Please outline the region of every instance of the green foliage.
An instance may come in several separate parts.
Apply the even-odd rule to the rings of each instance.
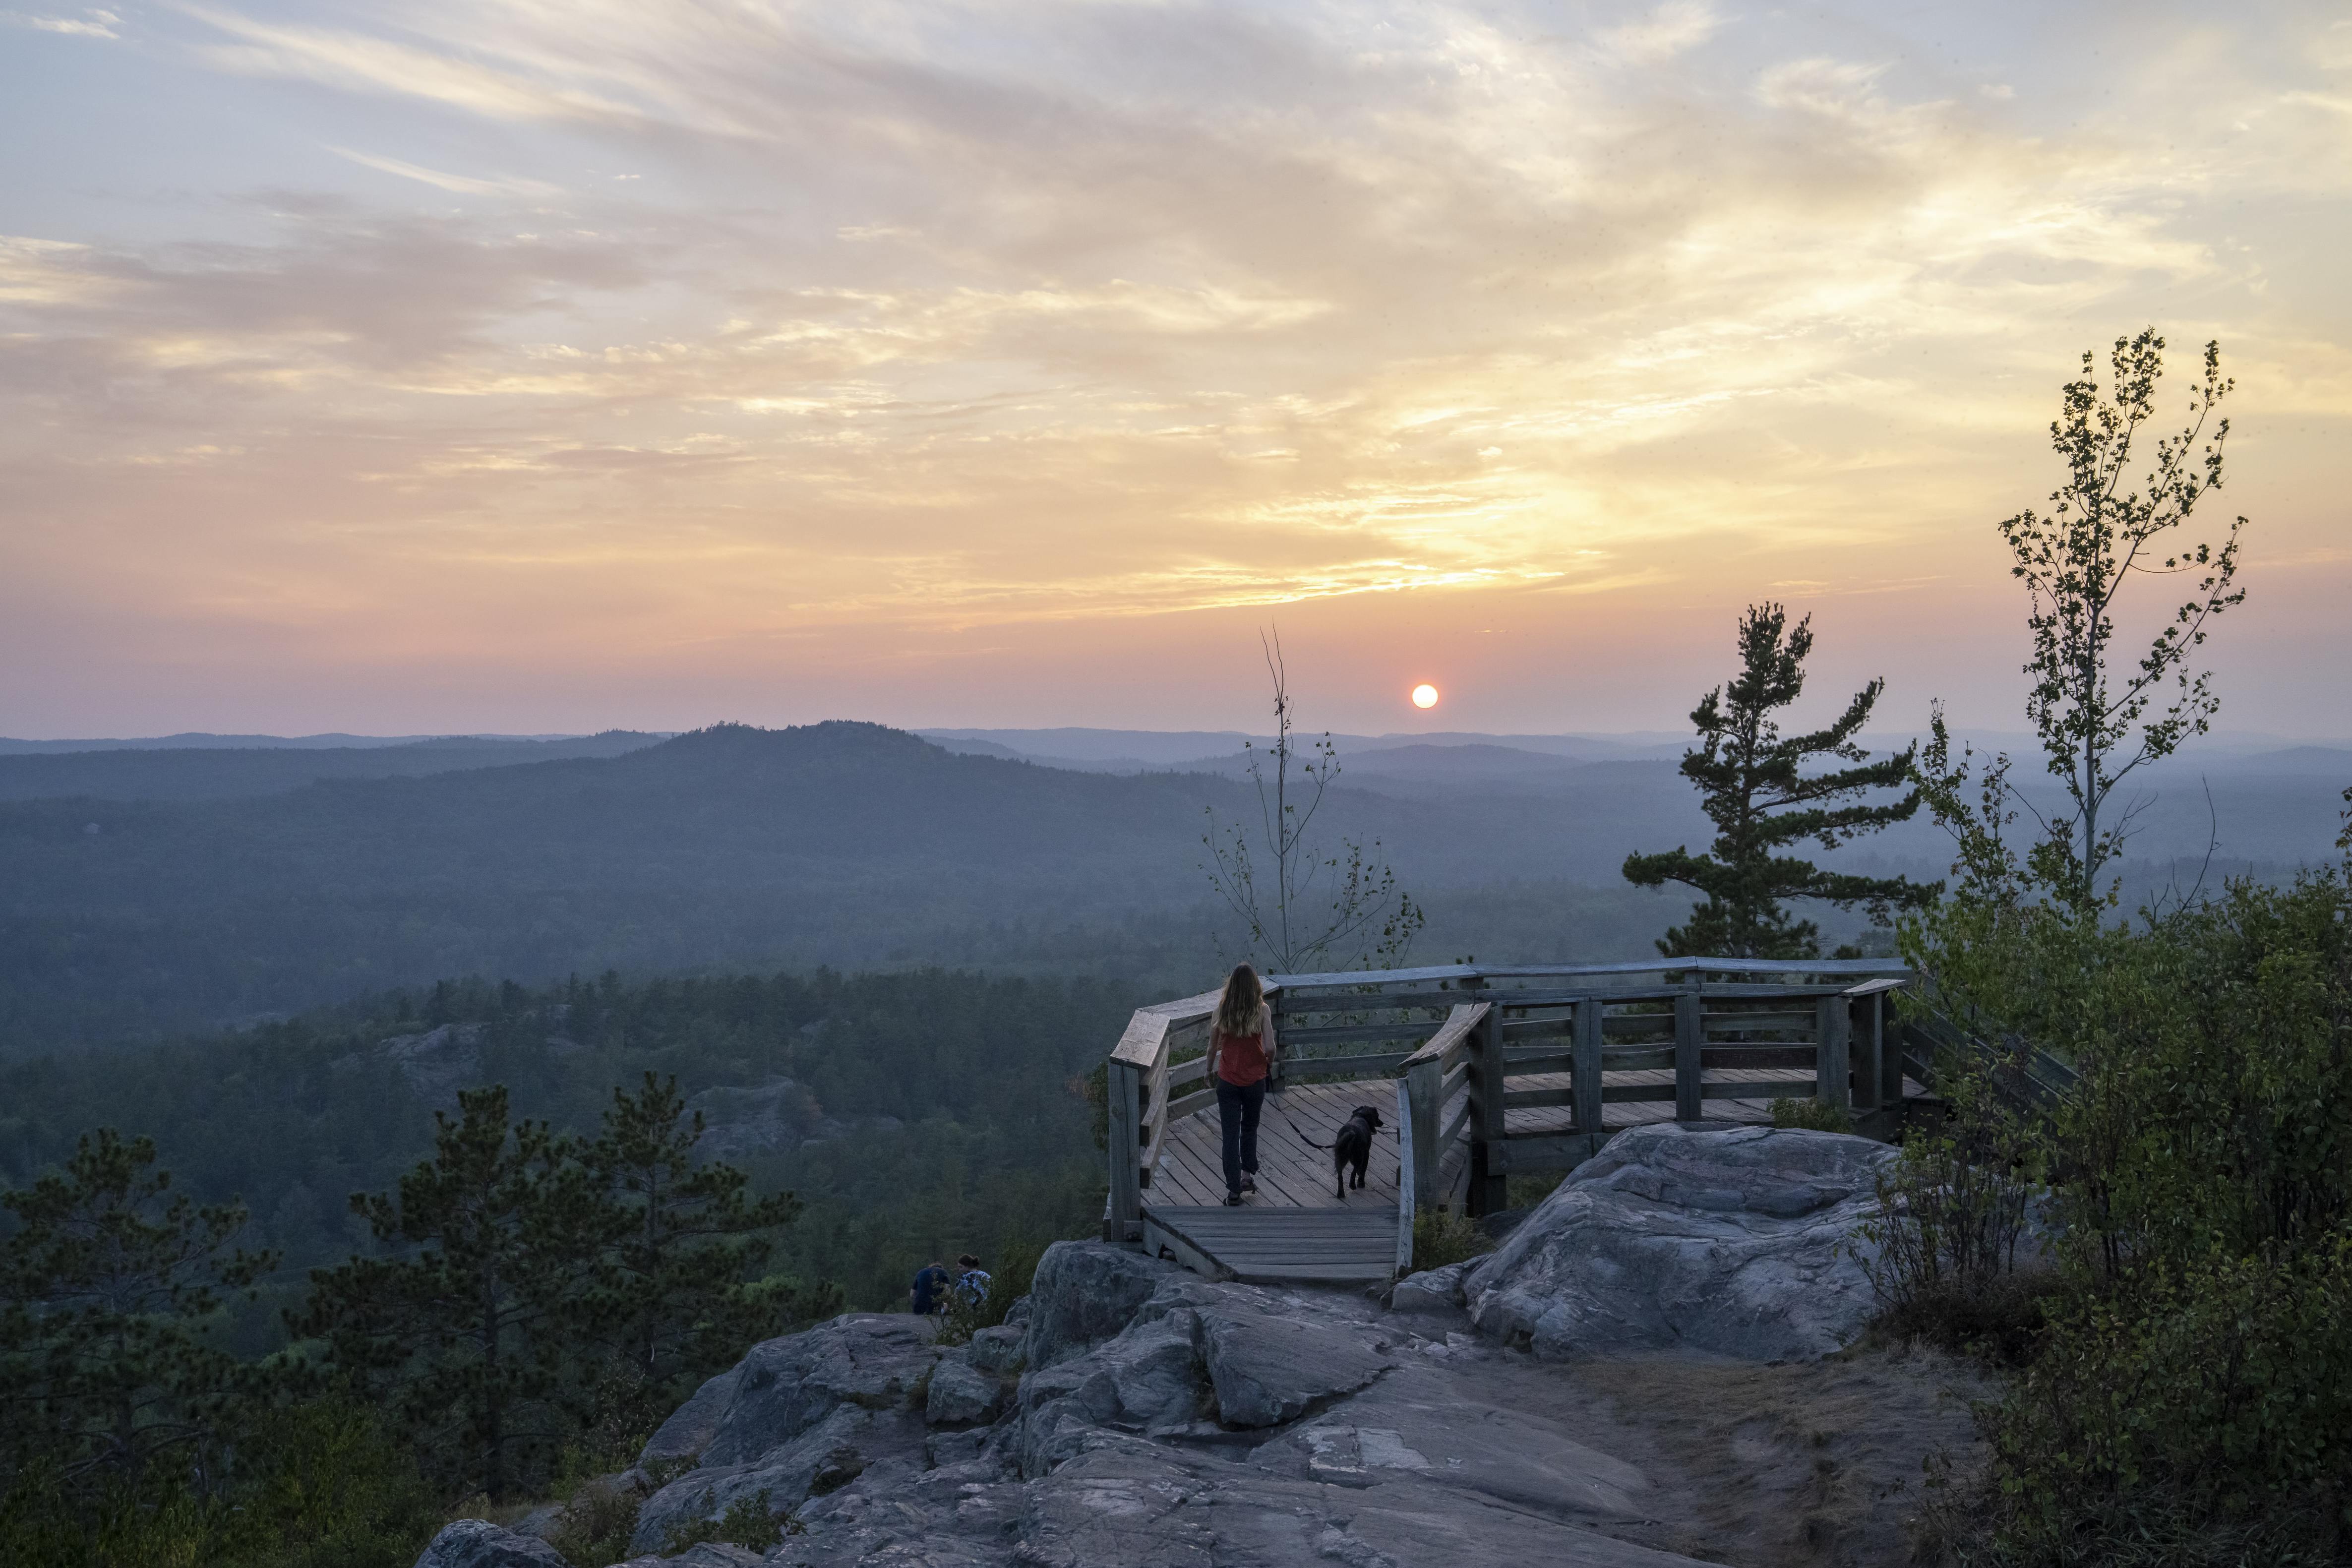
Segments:
[[[593,1314],[617,1333],[624,1355],[649,1384],[663,1385],[698,1380],[722,1369],[782,1318],[799,1316],[790,1290],[753,1285],[773,1249],[772,1233],[799,1215],[801,1202],[789,1191],[751,1199],[746,1173],[720,1162],[698,1163],[693,1152],[706,1128],[700,1110],[687,1119],[674,1076],[661,1081],[648,1071],[635,1095],[615,1088],[601,1135],[582,1152],[591,1183],[614,1211],[612,1237]]]
[[[2046,516],[2029,509],[1998,525],[2029,595],[2028,714],[2049,772],[2065,789],[2067,810],[2041,821],[2042,835],[2020,858],[2006,840],[2018,797],[2007,782],[2011,759],[1997,752],[1972,779],[1969,752],[1954,763],[1939,709],[1917,779],[1935,816],[1959,842],[1962,881],[2005,902],[2043,893],[2080,919],[2096,918],[2112,894],[2103,884],[2131,828],[2131,809],[2116,810],[2116,789],[2141,766],[2172,754],[2188,737],[2205,733],[2219,705],[2207,672],[2191,672],[2189,662],[2214,618],[2244,600],[2234,582],[2243,516],[2228,528],[2220,542],[2164,543],[2164,536],[2184,527],[2204,494],[2221,486],[2228,419],[2205,428],[2234,384],[2221,375],[2218,342],[2205,345],[2201,380],[2189,392],[2187,426],[2147,448],[2166,342],[2150,328],[2111,346],[2112,396],[2101,394],[2094,353],[2083,354],[2081,377],[2066,384],[2050,437],[2067,471]],[[2124,587],[2133,575],[2188,575],[2195,584],[2127,670],[2117,674],[2109,663]]]
[[[1817,1099],[1776,1098],[1769,1104],[1773,1127],[1844,1133],[1853,1132],[1853,1121],[1850,1109],[1843,1104],[1822,1102]]]
[[[1690,715],[1701,744],[1685,754],[1681,772],[1697,786],[1717,834],[1709,855],[1693,857],[1685,848],[1626,858],[1622,874],[1637,887],[1685,884],[1706,895],[1685,926],[1671,929],[1657,945],[1664,956],[1708,955],[1780,959],[1818,956],[1818,927],[1791,918],[1782,900],[1811,898],[1849,909],[1861,904],[1883,925],[1891,909],[1915,907],[1933,898],[1936,889],[1906,881],[1828,872],[1780,849],[1811,839],[1828,850],[1913,816],[1921,799],[1916,790],[1888,805],[1861,804],[1864,792],[1906,784],[1914,761],[1911,749],[1874,763],[1855,741],[1885,684],[1874,679],[1825,730],[1783,738],[1772,714],[1794,702],[1803,690],[1802,664],[1813,646],[1809,616],[1790,628],[1780,605],[1750,605],[1738,627],[1743,672],[1727,686],[1710,690]],[[1824,772],[1806,772],[1809,759],[1832,756],[1851,765]]]
[[[60,1486],[119,1483],[135,1489],[147,1470],[163,1458],[201,1469],[210,1463],[219,1418],[235,1403],[240,1374],[232,1359],[205,1341],[202,1329],[226,1293],[244,1289],[272,1263],[270,1257],[229,1248],[247,1215],[235,1204],[200,1205],[173,1188],[171,1173],[155,1170],[155,1146],[144,1138],[125,1141],[110,1129],[82,1136],[64,1169],[0,1197],[14,1224],[0,1248],[0,1478],[29,1466],[46,1466]]]
[[[672,1530],[664,1546],[664,1555],[675,1556],[705,1541],[730,1543],[764,1552],[779,1543],[783,1535],[783,1523],[771,1510],[771,1492],[764,1489],[753,1496],[737,1499],[719,1518],[689,1521]]]
[[[200,1489],[178,1474],[152,1473],[137,1483],[120,1477],[93,1491],[69,1486],[50,1468],[20,1471],[0,1502],[0,1562],[43,1564],[43,1568],[150,1568],[162,1563],[221,1568],[409,1568],[445,1516],[404,1447],[390,1438],[371,1411],[339,1400],[315,1400],[255,1412],[240,1424],[230,1457]]]
[[[1883,1327],[1893,1334],[2012,1363],[2030,1354],[2055,1277],[2028,1241],[2034,1198],[2045,1173],[2045,1129],[1996,1091],[1991,1068],[1953,1055],[1937,1075],[1949,1109],[1942,1126],[1915,1130],[1904,1140],[1900,1159],[1876,1183],[1877,1215],[1864,1225],[1864,1269],[1885,1310]]]
[[[1412,1263],[1415,1271],[1440,1268],[1495,1250],[1496,1243],[1472,1218],[1443,1210],[1422,1210],[1414,1214]]]
[[[459,1118],[439,1117],[435,1157],[402,1177],[396,1195],[353,1194],[352,1206],[392,1256],[359,1258],[313,1275],[311,1301],[298,1320],[298,1333],[326,1342],[334,1363],[382,1396],[457,1479],[501,1501],[551,1458],[564,1423],[556,1407],[593,1313],[601,1261],[618,1238],[615,1210],[601,1197],[573,1141],[529,1120],[509,1124],[508,1094],[503,1086],[461,1092]]]
[[[942,1316],[936,1342],[946,1345],[965,1344],[979,1330],[1002,1325],[1014,1302],[1030,1292],[1044,1247],[1023,1239],[1007,1243],[999,1255],[983,1298],[974,1302],[959,1290],[950,1289],[948,1310]]]
[[[583,1485],[566,1503],[548,1538],[549,1543],[573,1564],[617,1563],[628,1555],[628,1547],[638,1522],[642,1501],[634,1490],[601,1478]]]
[[[1971,1503],[2001,1562],[2052,1564],[2095,1561],[2141,1518],[2160,1519],[2178,1563],[2227,1562],[2251,1538],[2293,1552],[2342,1549],[2352,1496],[2352,890],[2342,869],[2309,871],[2286,889],[2232,882],[2220,899],[2125,929],[2071,920],[2063,908],[1990,910],[1967,903],[1920,931],[1979,945],[1926,949],[1949,1005],[1980,1018],[2018,1016],[2027,1035],[2071,1056],[2082,1079],[2053,1116],[2044,1142],[2063,1289],[2043,1300],[2049,1323],[2015,1389],[1984,1417],[1994,1457],[1989,1493]]]

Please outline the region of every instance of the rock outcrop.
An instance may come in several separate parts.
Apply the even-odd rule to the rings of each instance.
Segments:
[[[1664,1509],[1644,1470],[1587,1440],[1616,1428],[1538,1360],[1690,1349],[1759,1360],[1815,1356],[1847,1342],[1870,1308],[1851,1233],[1891,1152],[1856,1138],[1754,1129],[1707,1133],[1666,1127],[1629,1131],[1558,1190],[1492,1256],[1402,1281],[1388,1307],[1352,1292],[1215,1284],[1124,1248],[1066,1241],[1049,1249],[1011,1321],[952,1349],[933,1343],[929,1323],[903,1315],[854,1314],[757,1347],[666,1422],[625,1481],[658,1488],[642,1504],[629,1568],[931,1563],[982,1568],[1341,1563],[1358,1568],[1493,1562],[1590,1568],[1685,1568],[1696,1561],[1653,1545]],[[544,1543],[472,1521],[444,1531],[419,1568],[554,1568]],[[771,1516],[779,1539],[765,1550],[687,1541],[747,1503]]]
[[[1876,1310],[1855,1227],[1874,1210],[1875,1179],[1896,1151],[1869,1140],[1832,1133],[1758,1128],[1699,1131],[1665,1123],[1627,1130],[1568,1177],[1496,1252],[1461,1275],[1463,1299],[1478,1328],[1491,1338],[1557,1360],[1686,1347],[1759,1361],[1822,1356],[1851,1344]]]

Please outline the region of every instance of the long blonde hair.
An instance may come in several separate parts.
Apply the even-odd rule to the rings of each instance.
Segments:
[[[1259,1032],[1261,1009],[1264,1005],[1264,992],[1260,979],[1249,963],[1237,963],[1224,984],[1213,1019],[1213,1030],[1230,1037],[1254,1036]]]

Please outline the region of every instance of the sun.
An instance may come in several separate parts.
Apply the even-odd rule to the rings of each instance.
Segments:
[[[1419,709],[1426,710],[1434,707],[1439,700],[1439,690],[1433,685],[1424,683],[1415,687],[1411,693],[1412,702]]]

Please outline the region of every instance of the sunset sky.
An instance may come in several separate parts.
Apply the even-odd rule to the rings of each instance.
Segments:
[[[2292,736],[2351,737],[2352,16],[2340,5],[1252,5],[542,0],[58,5],[5,0],[0,58],[0,735],[63,737],[184,731],[543,731],[853,717],[918,725],[1258,726],[1258,628],[1278,626],[1309,724],[1348,730],[1671,730],[1725,667],[1739,607],[1770,595],[1814,616],[1821,703],[1883,672],[1888,725],[1915,724],[1937,695],[1968,724],[2017,729],[2023,610],[1993,525],[2057,483],[2045,428],[2081,352],[2149,323],[2171,341],[2176,416],[2199,344],[2217,336],[2236,381],[2229,489],[2209,501],[2210,531],[2246,514],[2249,602],[2215,633],[2226,726]]]

